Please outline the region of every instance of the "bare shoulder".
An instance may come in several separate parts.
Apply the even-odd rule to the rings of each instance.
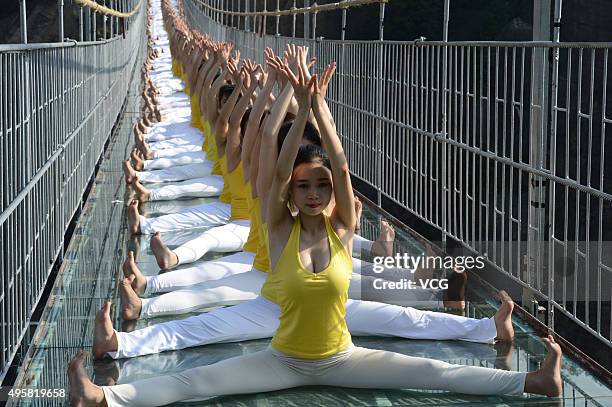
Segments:
[[[352,253],[352,245],[354,234],[354,227],[348,227],[340,220],[339,216],[335,215],[335,211],[333,211],[330,217],[331,226],[334,230],[340,239],[343,245],[347,250],[349,254]]]

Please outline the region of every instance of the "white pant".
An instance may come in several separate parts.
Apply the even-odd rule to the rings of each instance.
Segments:
[[[214,307],[232,305],[256,298],[260,293],[266,278],[266,273],[250,267],[255,256],[251,253],[239,255],[238,253],[207,262],[200,263],[186,269],[175,270],[154,276],[148,276],[144,297],[157,293],[167,293],[148,299],[143,297],[142,304],[141,318],[149,318],[165,315],[176,315],[196,311],[208,310]],[[402,296],[402,303],[397,305],[410,306],[439,306],[440,302],[436,297],[436,293],[428,290],[415,289],[405,291]],[[359,300],[362,293],[362,279],[371,278],[360,276],[362,261],[353,258],[354,270],[350,283],[348,292],[349,298]]]
[[[210,365],[193,368],[179,373],[140,380],[127,384],[102,387],[108,406],[159,406],[182,400],[198,400],[217,396],[266,392],[301,386],[324,385],[353,388],[412,389],[443,390],[460,393],[485,395],[504,394],[523,394],[527,373],[453,364],[436,360],[409,356],[394,352],[356,347],[352,345],[333,356],[320,360],[303,360],[280,352],[271,347],[261,351],[235,357]]]
[[[240,342],[216,347],[208,347],[202,352],[167,352],[128,359],[121,359],[108,362],[107,366],[112,363],[116,366],[119,374],[115,382],[121,384],[128,383],[146,378],[157,376],[161,374],[167,375],[184,371],[195,366],[209,365],[233,357],[242,355],[246,352],[244,347]],[[473,359],[490,360],[496,359],[498,355],[495,348],[477,343],[469,343],[463,342],[461,346],[462,356],[465,360]],[[262,343],[252,344],[251,351],[261,350],[266,347]],[[96,374],[97,377],[104,378],[104,375]],[[450,359],[454,355],[449,355]]]
[[[191,133],[175,138],[150,143],[149,148],[155,151],[158,151],[168,149],[173,149],[179,147],[184,147],[188,145],[193,145],[197,146],[201,149],[204,139],[200,132],[196,133]]]
[[[185,145],[178,147],[168,148],[154,151],[153,157],[156,159],[169,157],[173,157],[180,154],[191,152],[195,152],[202,151],[202,145],[203,141],[198,144],[193,144]]]
[[[223,192],[224,181],[222,176],[218,175],[209,175],[204,177],[192,179],[167,185],[157,186],[151,189],[149,199],[151,201],[170,200],[191,197],[207,197],[218,196]]]
[[[251,270],[255,254],[251,252],[240,252],[209,261],[197,263],[191,266],[152,276],[146,276],[147,282],[145,291],[143,295],[148,296],[158,293],[165,293],[191,287],[196,285],[214,280],[225,279],[231,276],[247,272]]]
[[[108,354],[114,358],[126,358],[215,343],[234,342],[272,337],[277,328],[280,311],[278,305],[260,296],[255,299],[233,306],[219,309],[184,319],[165,322],[131,332],[117,332],[118,351]],[[389,336],[416,339],[459,340],[486,343],[492,343],[497,334],[494,318],[472,319],[444,313],[417,310],[413,308],[359,300],[348,300],[346,304],[346,321],[351,334],[357,336]]]
[[[267,274],[253,268],[251,270],[225,278],[208,281],[186,289],[175,291],[151,298],[143,298],[140,318],[148,318],[169,315],[174,315],[209,309],[216,307],[233,305],[257,298],[259,292],[265,281]]]
[[[234,252],[241,251],[248,237],[250,229],[250,220],[235,220],[225,225],[212,228],[204,232],[195,239],[188,242],[173,250],[178,259],[178,264],[193,263],[205,255],[208,251],[223,252]]]
[[[212,170],[213,163],[206,159],[206,153],[203,151],[195,151],[191,152],[188,152],[168,157],[149,160],[144,161],[144,167],[143,169],[148,171],[153,170],[169,168],[179,166],[185,166],[191,164],[203,164],[208,165]]]
[[[183,120],[178,122],[169,122],[155,123],[144,136],[145,140],[150,143],[177,138],[181,138],[187,135],[196,135],[200,137],[202,136],[198,129],[191,127],[188,120]]]
[[[210,197],[206,198],[195,198],[188,200],[157,201],[152,202],[148,201],[144,203],[142,214],[145,216],[157,216],[175,213],[177,213],[188,208],[214,202],[219,202],[218,197]],[[199,229],[195,227],[191,229]]]
[[[147,218],[140,215],[140,234],[152,234],[156,232],[162,232],[199,227],[209,227],[222,225],[228,223],[231,215],[231,206],[226,203],[216,201],[183,209],[176,213],[152,218]]]
[[[140,181],[144,183],[152,183],[175,182],[203,178],[211,176],[211,172],[213,167],[213,162],[205,161],[207,162],[183,165],[179,165],[169,168],[153,170],[137,171],[136,173]],[[163,158],[155,161],[163,160]]]

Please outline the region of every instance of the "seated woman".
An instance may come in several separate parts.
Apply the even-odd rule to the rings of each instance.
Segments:
[[[228,359],[211,365],[190,369],[178,374],[157,377],[115,386],[96,386],[89,380],[83,366],[84,352],[79,353],[70,366],[71,397],[74,404],[148,406],[162,405],[181,400],[195,400],[223,395],[265,392],[306,385],[326,385],[361,388],[404,388],[442,390],[471,394],[521,394],[525,392],[557,396],[561,393],[560,363],[561,355],[560,347],[550,337],[543,339],[550,350],[539,371],[526,373],[452,364],[385,351],[354,347],[344,318],[349,280],[352,270],[350,252],[356,220],[353,195],[348,167],[339,139],[326,117],[324,95],[334,67],[327,67],[319,83],[316,76],[306,82],[304,70],[300,67],[297,79],[286,65],[286,73],[295,89],[296,97],[300,108],[293,127],[281,151],[270,195],[268,223],[271,264],[269,279],[274,280],[276,296],[281,310],[278,328],[268,349]],[[317,147],[300,147],[301,134],[307,120],[311,105],[321,128],[323,143],[329,155]],[[336,199],[335,209],[329,217],[322,212],[329,202],[333,193]],[[298,214],[294,217],[286,206],[290,201],[298,208]]]

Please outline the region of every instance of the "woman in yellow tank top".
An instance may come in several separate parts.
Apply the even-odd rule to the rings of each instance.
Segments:
[[[304,63],[298,65],[299,76],[295,76],[285,63],[282,68],[295,90],[299,111],[279,156],[269,202],[268,217],[272,273],[282,273],[285,277],[279,287],[280,324],[269,349],[229,359],[210,365],[191,369],[176,375],[163,376],[115,386],[96,387],[87,378],[82,366],[71,369],[71,384],[83,401],[112,405],[163,405],[177,401],[230,394],[263,392],[298,386],[315,385],[367,388],[404,388],[442,390],[471,394],[520,394],[527,392],[557,396],[561,393],[560,365],[561,351],[550,335],[544,340],[550,352],[539,371],[526,373],[452,364],[385,351],[362,348],[353,346],[344,319],[346,292],[351,271],[350,252],[356,219],[349,171],[340,141],[330,120],[324,95],[336,65],[328,66],[319,82],[316,76],[309,80]],[[311,108],[320,127],[322,139],[329,156],[318,147],[300,147],[300,141]],[[333,193],[337,205],[328,218],[323,212]],[[298,215],[294,218],[286,206],[291,201],[298,208]],[[83,355],[79,355],[75,363],[82,363]],[[233,380],[217,380],[229,376]],[[305,336],[305,327],[312,329]]]

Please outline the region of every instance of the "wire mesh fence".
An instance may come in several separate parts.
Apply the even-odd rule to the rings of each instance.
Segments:
[[[392,201],[440,231],[443,243],[451,239],[486,258],[489,264],[523,288],[523,301],[546,306],[545,322],[554,331],[555,313],[563,314],[610,348],[612,342],[610,305],[612,298],[612,155],[609,146],[612,112],[608,102],[612,89],[608,82],[611,43],[510,42],[348,41],[297,38],[246,31],[222,24],[226,20],[238,27],[250,27],[230,18],[224,20],[195,0],[183,0],[185,14],[191,27],[218,40],[233,42],[245,57],[262,63],[265,46],[280,54],[288,43],[307,45],[317,58],[317,70],[322,70],[329,62],[338,61],[338,68],[328,91],[328,101],[354,177],[368,184],[378,192],[378,204],[383,199]]]
[[[63,256],[64,234],[73,217],[82,206],[82,198],[99,161],[127,94],[130,76],[144,32],[144,13],[138,13],[125,38],[117,37],[106,41],[76,44],[72,43],[0,46],[0,217],[0,246],[2,253],[0,266],[0,379],[4,376],[28,328],[33,311],[42,294],[53,264]]]

